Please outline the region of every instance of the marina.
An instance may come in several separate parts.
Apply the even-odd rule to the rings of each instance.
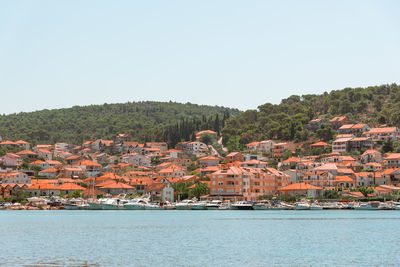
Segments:
[[[207,201],[198,201],[195,199],[187,199],[176,203],[164,202],[153,202],[149,197],[129,199],[121,197],[94,199],[90,199],[86,200],[81,198],[64,199],[60,197],[52,198],[48,198],[30,197],[26,206],[19,203],[0,203],[0,210],[299,210],[352,210],[395,210],[400,211],[400,202],[389,201],[383,202],[376,201],[360,202],[354,201],[322,202],[304,199],[293,203],[288,203],[278,200],[246,201],[240,201],[234,202],[217,200]]]

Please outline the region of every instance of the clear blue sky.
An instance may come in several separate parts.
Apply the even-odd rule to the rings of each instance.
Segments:
[[[279,103],[281,99],[293,94],[320,93],[334,89],[400,82],[400,1],[236,1],[230,0],[222,1],[132,1],[53,1],[0,1],[0,109],[0,113],[8,113],[82,105],[147,100],[187,102],[235,107],[241,109],[253,109],[266,102]]]

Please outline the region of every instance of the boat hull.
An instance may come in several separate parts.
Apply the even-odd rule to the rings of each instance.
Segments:
[[[379,208],[369,207],[356,207],[353,209],[358,210],[381,210]]]
[[[130,210],[144,210],[145,208],[145,206],[143,205],[132,205],[126,204],[128,205],[124,205],[125,209]]]
[[[310,210],[310,207],[305,205],[298,205],[294,208],[297,210]]]
[[[190,210],[191,209],[190,206],[186,205],[188,206],[176,206],[176,209],[179,210]]]
[[[119,209],[117,205],[109,204],[101,204],[103,210],[117,210]]]
[[[144,209],[147,210],[162,210],[163,208],[159,206],[145,206]]]
[[[75,205],[71,205],[67,204],[65,205],[65,209],[70,210],[79,210],[79,206]]]
[[[204,205],[191,205],[190,208],[192,210],[205,210],[208,208]]]
[[[271,208],[267,206],[263,205],[254,205],[253,208],[255,210],[270,210]]]
[[[310,207],[310,210],[323,210],[323,208],[321,207]]]
[[[90,208],[88,209],[95,210],[100,210],[102,209],[102,205],[99,203],[89,203],[91,202],[88,203]]]
[[[250,205],[246,206],[248,205],[236,206],[232,205],[231,208],[235,210],[253,210],[253,206]]]

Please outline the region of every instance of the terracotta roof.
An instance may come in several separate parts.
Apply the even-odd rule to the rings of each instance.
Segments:
[[[316,146],[331,146],[327,143],[323,142],[317,142],[313,144],[311,144],[311,147]]]
[[[32,151],[28,150],[24,150],[16,153],[18,155],[32,155],[37,156],[38,154]]]
[[[4,141],[0,143],[0,145],[17,145],[17,143],[12,141],[7,141],[9,140],[5,141]]]
[[[82,160],[80,161],[76,164],[73,166],[84,166],[97,167],[101,167],[101,165],[92,161],[88,160]]]
[[[220,159],[216,157],[210,156],[205,156],[207,157],[200,158],[199,161],[203,161],[212,160],[220,161]]]
[[[252,142],[245,145],[247,146],[255,146],[259,145],[260,142],[256,141],[254,142]]]
[[[45,162],[40,160],[36,160],[36,161],[30,163],[27,165],[39,165],[45,163]]]
[[[48,173],[56,173],[58,170],[55,168],[50,168],[43,170],[39,172],[39,174]]]
[[[388,156],[384,159],[386,160],[389,160],[400,159],[400,153],[387,153]]]
[[[383,171],[383,174],[386,175],[390,175],[395,172],[400,170],[399,168],[396,169],[392,168],[391,169],[387,169]]]
[[[286,160],[281,162],[284,163],[295,163],[300,162],[300,159],[297,157],[291,157]]]
[[[114,180],[108,182],[103,185],[99,186],[100,188],[107,189],[133,189],[135,188],[131,186],[120,182],[117,182]]]
[[[371,128],[370,131],[366,132],[366,134],[370,134],[387,133],[392,133],[396,131],[397,131],[397,127],[383,127],[381,128]]]
[[[339,182],[354,182],[354,181],[351,177],[347,176],[340,176],[338,175],[334,177],[335,180]]]
[[[323,188],[311,185],[311,184],[306,183],[302,182],[303,183],[296,183],[279,188],[280,191],[287,191],[304,190],[323,190]]]
[[[58,161],[48,160],[46,162],[51,165],[62,165],[62,163]]]
[[[342,125],[339,129],[340,130],[346,129],[350,129],[353,128],[354,124],[344,124],[346,125]]]
[[[58,186],[58,189],[61,190],[72,190],[76,191],[76,190],[80,191],[85,190],[85,188],[74,183],[63,183],[63,184]]]
[[[48,151],[50,150],[42,149],[38,149],[39,152],[45,154],[52,154],[52,152]]]

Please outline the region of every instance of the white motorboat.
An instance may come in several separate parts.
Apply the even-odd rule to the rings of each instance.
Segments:
[[[144,210],[146,205],[150,205],[147,199],[140,198],[136,198],[131,200],[130,200],[126,203],[124,205],[125,208],[129,210]]]
[[[377,201],[370,201],[372,202],[364,203],[363,203],[359,205],[354,207],[355,210],[379,210],[380,203]]]
[[[271,208],[271,204],[267,201],[261,201],[263,202],[258,202],[253,205],[253,209],[256,210],[270,210]]]
[[[47,200],[43,198],[35,197],[29,197],[31,198],[27,198],[28,202],[28,206],[36,207],[41,208],[46,208],[46,206],[48,206]]]
[[[233,209],[231,207],[231,203],[229,202],[223,202],[219,208],[217,209],[220,210],[229,210]]]
[[[311,204],[309,209],[312,210],[321,210],[324,208],[322,206],[317,203],[315,203],[315,202]]]
[[[231,208],[237,210],[251,210],[253,209],[253,205],[251,203],[244,201],[238,201],[231,205]]]
[[[379,208],[381,210],[391,210],[395,209],[395,206],[393,202],[383,202],[385,203],[380,203]]]
[[[164,208],[162,207],[157,203],[147,203],[149,204],[145,204],[144,207],[145,210],[161,210]]]
[[[208,202],[206,201],[201,201],[194,203],[190,205],[190,209],[193,210],[206,210],[207,208],[207,206]]]
[[[124,199],[114,198],[110,198],[101,203],[101,205],[103,210],[112,210],[125,209],[125,205],[124,204],[128,202],[128,201]]]
[[[176,204],[175,206],[177,210],[190,210],[191,208],[190,206],[195,203],[197,203],[193,200],[192,200],[186,199],[188,200],[184,200]]]
[[[73,198],[66,201],[65,208],[68,210],[74,210],[85,209],[89,209],[89,205],[83,199],[79,198]]]
[[[306,202],[300,202],[296,204],[295,209],[298,210],[310,210],[310,204]]]
[[[340,203],[336,202],[323,202],[325,203],[321,203],[322,208],[325,209],[342,209],[343,207],[344,206]]]
[[[206,208],[209,210],[215,210],[219,209],[222,205],[222,201],[220,200],[212,200],[211,202],[206,205]]]
[[[90,208],[88,209],[95,210],[101,210],[102,208],[102,203],[106,201],[108,199],[104,198],[100,198],[102,199],[92,199],[88,200],[88,204]]]

